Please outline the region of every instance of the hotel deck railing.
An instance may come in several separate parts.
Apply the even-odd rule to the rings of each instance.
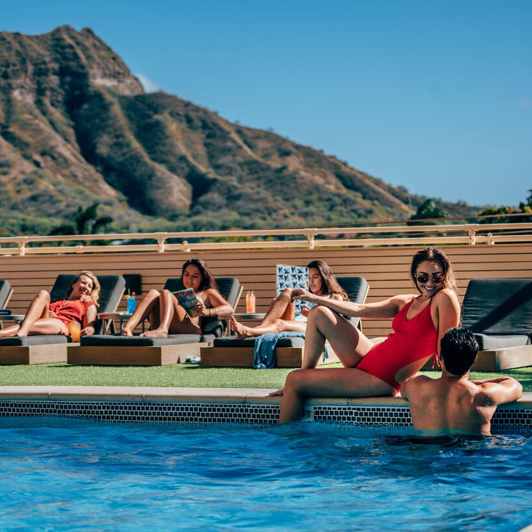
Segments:
[[[344,247],[401,246],[412,245],[494,245],[498,243],[519,243],[532,242],[532,223],[511,223],[396,226],[374,226],[253,230],[237,230],[194,232],[118,233],[88,235],[30,236],[0,237],[0,255],[66,254],[70,253],[153,252],[179,251],[186,252],[213,250],[285,249],[310,249]],[[137,240],[145,242],[153,239],[154,243],[131,243]],[[99,245],[84,245],[79,242],[95,242]],[[229,239],[237,241],[213,241],[212,239]],[[103,246],[100,242],[109,242]]]

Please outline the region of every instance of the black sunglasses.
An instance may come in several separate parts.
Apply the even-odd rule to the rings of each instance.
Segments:
[[[441,272],[438,272],[431,274],[432,281],[435,283],[440,283],[444,280],[444,276]],[[429,278],[428,274],[422,273],[424,274],[419,274],[416,278],[419,283],[424,283],[428,282]]]

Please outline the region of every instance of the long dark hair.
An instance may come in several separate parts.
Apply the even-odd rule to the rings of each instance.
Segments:
[[[418,284],[416,276],[418,266],[424,261],[437,262],[441,267],[443,271],[443,280],[442,287],[452,289],[456,294],[457,290],[456,282],[450,260],[444,252],[435,247],[428,247],[423,250],[418,251],[413,257],[410,272],[411,277],[414,284],[418,291],[421,293]]]
[[[314,268],[318,270],[322,279],[322,286],[321,291],[326,295],[339,294],[342,298],[342,299],[347,301],[348,297],[346,293],[339,284],[332,271],[328,265],[324,262],[320,260],[315,260],[310,262],[307,266],[307,268]]]
[[[199,288],[199,292],[207,289],[212,288],[219,291],[218,287],[214,278],[206,262],[200,259],[196,258],[191,258],[184,263],[182,269],[182,273],[181,277],[182,279],[186,268],[190,265],[197,267],[200,272],[201,276],[201,280]]]

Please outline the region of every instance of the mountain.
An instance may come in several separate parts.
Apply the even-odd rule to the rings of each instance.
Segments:
[[[114,229],[120,231],[190,230],[354,224],[360,222],[408,218],[425,198],[412,195],[402,187],[394,187],[317,150],[296,143],[273,133],[230,123],[211,111],[163,92],[147,94],[120,57],[88,28],[79,32],[68,26],[62,26],[44,35],[30,36],[17,33],[0,32],[0,228],[4,234],[47,232],[53,227],[72,218],[77,208],[99,201],[101,213],[114,217]],[[464,204],[445,204],[449,214],[472,215],[478,209]]]

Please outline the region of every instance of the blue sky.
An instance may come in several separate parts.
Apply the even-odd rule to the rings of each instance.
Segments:
[[[265,0],[199,0],[105,1],[78,2],[70,0],[0,0],[0,29],[38,35],[66,23],[79,30],[89,26],[121,56],[133,72],[166,91],[218,112],[229,120],[262,129],[272,128],[275,132],[348,161],[354,167],[418,194],[477,205],[516,205],[527,198],[532,181],[532,2],[527,0],[448,0],[441,2],[422,0]]]

